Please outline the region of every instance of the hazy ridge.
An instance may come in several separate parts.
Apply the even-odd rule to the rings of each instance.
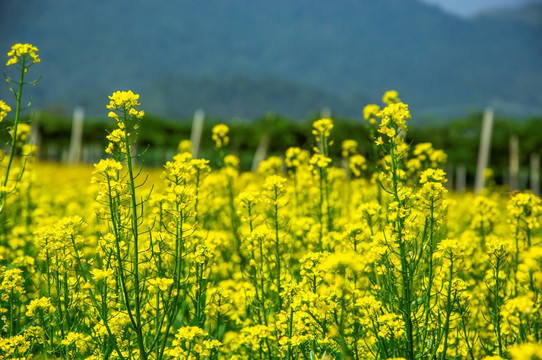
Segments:
[[[0,50],[5,53],[13,42],[32,42],[39,47],[43,62],[35,70],[43,75],[43,80],[34,91],[36,106],[63,108],[84,105],[90,113],[101,114],[111,91],[130,88],[140,93],[148,111],[168,116],[186,116],[201,107],[212,115],[254,117],[271,110],[295,117],[304,117],[308,112],[327,106],[344,115],[357,115],[368,101],[379,101],[380,94],[387,89],[397,89],[413,109],[421,113],[452,114],[492,105],[504,112],[517,113],[542,112],[542,24],[531,19],[542,12],[539,7],[529,11],[527,20],[515,12],[488,12],[471,19],[458,18],[415,0],[343,0],[332,2],[322,0],[270,1],[261,0],[151,1],[146,0],[118,1],[17,0],[0,4]],[[4,86],[0,91],[0,98],[8,97]]]

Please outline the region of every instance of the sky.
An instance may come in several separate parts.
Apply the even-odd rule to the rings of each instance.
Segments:
[[[535,2],[542,2],[542,0],[421,0],[427,3],[434,4],[451,13],[465,17],[468,17],[474,15],[478,12],[490,8],[501,7],[499,8],[508,7],[514,7],[524,3]]]

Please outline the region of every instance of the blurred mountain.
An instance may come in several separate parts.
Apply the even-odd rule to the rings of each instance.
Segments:
[[[358,116],[367,101],[380,102],[381,93],[389,89],[396,89],[416,113],[451,116],[492,105],[503,111],[520,115],[527,112],[542,112],[542,34],[540,23],[529,21],[511,21],[509,17],[484,14],[471,19],[458,18],[417,0],[295,0],[230,0],[191,1],[187,0],[95,0],[91,1],[49,0],[8,0],[0,3],[0,51],[5,53],[15,42],[30,42],[39,47],[42,63],[31,71],[43,75],[43,81],[33,90],[36,106],[43,107],[84,105],[91,114],[106,114],[107,95],[118,89],[131,89],[140,93],[143,106],[147,111],[168,116],[185,116],[202,107],[209,113],[223,117],[234,116],[249,117],[271,110],[298,117],[326,106],[343,115]],[[8,97],[4,87],[0,87],[0,98]]]
[[[529,26],[536,27],[542,30],[542,0],[538,0],[538,1],[525,4],[512,9],[508,8],[495,8],[486,10],[477,14],[476,17],[483,20],[492,19],[501,22],[512,22]]]

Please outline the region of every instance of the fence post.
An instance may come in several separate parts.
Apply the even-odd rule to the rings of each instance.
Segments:
[[[70,165],[73,165],[79,162],[81,158],[82,148],[82,139],[84,116],[84,109],[81,107],[76,107],[73,112],[73,116],[71,137],[69,151],[67,160]]]
[[[457,193],[461,193],[465,192],[466,186],[466,169],[465,165],[458,165],[456,169],[455,184],[455,188]]]
[[[509,167],[510,165],[509,172],[509,187],[511,191],[518,190],[519,182],[518,184],[519,166],[519,141],[517,136],[512,136],[510,139],[510,162]]]
[[[537,153],[532,153],[530,159],[530,165],[531,169],[530,176],[530,186],[531,190],[535,195],[539,196],[540,194],[540,155]]]
[[[40,146],[41,148],[41,138],[39,129],[40,111],[36,111],[32,122],[30,138],[31,138],[31,143],[36,147],[36,151],[35,155],[37,160],[41,159],[40,153],[41,151]]]
[[[254,172],[256,171],[260,163],[265,159],[269,145],[270,139],[270,135],[269,133],[265,133],[262,138],[256,151],[253,160],[251,169],[253,173]]]
[[[198,156],[204,120],[204,111],[201,109],[197,109],[194,114],[192,129],[191,134],[191,138],[190,138],[192,145],[192,154],[193,158],[197,158]]]
[[[492,108],[487,108],[484,113],[483,119],[481,136],[477,167],[475,182],[475,193],[480,193],[484,187],[485,183],[485,171],[489,163],[490,147],[492,127],[493,125],[494,112]]]

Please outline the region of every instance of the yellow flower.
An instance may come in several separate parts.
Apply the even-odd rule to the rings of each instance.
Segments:
[[[406,120],[412,118],[408,109],[408,105],[400,102],[389,104],[386,108],[382,109],[377,115],[381,119],[381,123],[379,128],[379,132],[384,133],[391,137],[395,135],[395,132],[393,135],[387,134],[386,128],[392,127],[395,129],[400,129],[406,131],[407,127],[406,124]]]
[[[13,45],[11,49],[7,55],[9,59],[6,65],[9,66],[21,62],[25,63],[27,59],[27,56],[29,56],[34,64],[40,62],[39,56],[37,54],[38,48],[30,44],[23,44],[19,43],[14,45]]]
[[[140,105],[139,101],[138,103],[139,95],[134,93],[130,90],[127,91],[118,91],[114,92],[110,97],[109,95],[110,103],[106,107],[111,110],[128,111],[133,108]]]
[[[270,156],[268,159],[264,160],[259,164],[257,169],[257,173],[267,176],[275,174],[281,173],[283,168],[283,162],[281,157],[275,156]]]
[[[52,304],[50,298],[44,297],[43,297],[39,299],[35,299],[31,301],[27,308],[26,315],[26,316],[30,318],[34,317],[37,311],[40,310],[44,313],[49,314],[54,313],[56,310],[54,306]]]
[[[149,279],[149,283],[148,290],[149,292],[153,293],[158,289],[163,292],[167,290],[173,283],[173,279],[163,278],[158,278],[154,279]]]
[[[367,169],[366,159],[362,155],[358,154],[351,156],[349,162],[349,168],[352,173],[355,177],[360,177],[362,171]]]
[[[350,139],[349,139],[342,141],[342,158],[346,158],[357,153],[358,142],[354,140]]]
[[[443,257],[447,256],[449,257],[454,255],[457,256],[462,256],[465,251],[465,244],[457,239],[443,239],[438,245],[438,250],[440,253],[439,255]]]
[[[278,175],[272,175],[268,177],[267,177],[264,184],[264,188],[268,191],[273,191],[277,190],[280,192],[282,192],[285,186],[285,184],[287,180],[285,178]]]
[[[114,276],[114,272],[112,268],[104,270],[98,269],[93,269],[91,272],[92,275],[94,280],[97,282],[101,280],[109,278]]]
[[[22,123],[21,122],[18,126],[17,131],[17,137],[16,141],[21,145],[27,140],[31,133],[31,125]],[[13,130],[9,132],[13,137]]]
[[[368,121],[371,125],[376,123],[376,117],[379,111],[380,111],[380,107],[378,105],[374,104],[368,104],[363,110],[363,115],[364,119]]]
[[[81,333],[73,332],[69,332],[66,337],[66,338],[61,341],[61,344],[67,346],[71,346],[69,345],[75,344],[77,348],[81,348],[85,346],[86,342],[85,335]]]
[[[25,293],[24,287],[24,279],[22,275],[22,270],[14,268],[6,270],[2,273],[0,270],[0,299],[6,301],[13,295],[20,295]]]
[[[3,120],[11,110],[11,108],[2,100],[0,100],[0,122],[4,121]]]
[[[212,132],[212,138],[215,143],[216,148],[220,148],[224,146],[227,146],[229,142],[228,131],[229,133],[229,128],[227,125],[223,124],[218,124],[213,127]]]
[[[229,168],[237,169],[239,167],[240,163],[240,161],[238,157],[230,154],[231,155],[226,155],[224,159],[224,165]]]
[[[319,141],[321,137],[329,137],[330,133],[333,128],[333,122],[331,119],[327,118],[323,118],[323,119],[318,120],[313,123],[313,129],[312,133],[316,136],[316,140]]]
[[[322,154],[315,154],[311,157],[310,161],[310,165],[316,166],[320,168],[325,168],[329,166],[332,160],[332,159]]]
[[[392,90],[385,92],[382,99],[385,104],[389,105],[391,104],[400,102],[399,96],[397,91],[393,90]]]
[[[286,150],[285,157],[285,163],[288,169],[295,169],[303,164],[307,164],[310,156],[309,152],[298,147],[291,147]]]
[[[177,149],[179,153],[192,153],[192,141],[190,140],[188,140],[184,139],[186,140],[181,140],[179,144],[178,145]]]
[[[119,162],[113,159],[101,159],[98,164],[94,164],[95,169],[93,173],[103,173],[108,175],[109,176],[115,176],[122,168],[122,164]]]
[[[540,198],[531,193],[515,193],[510,199],[508,206],[508,211],[513,220],[510,220],[514,228],[518,225],[520,221],[526,225],[528,229],[536,229],[540,227],[539,220],[542,213],[542,202]]]
[[[428,182],[447,183],[446,174],[442,169],[427,169],[421,174],[420,181],[421,184],[424,184]]]
[[[542,358],[542,345],[537,343],[524,343],[526,344],[517,345],[513,346],[510,351],[513,360],[533,360]]]

